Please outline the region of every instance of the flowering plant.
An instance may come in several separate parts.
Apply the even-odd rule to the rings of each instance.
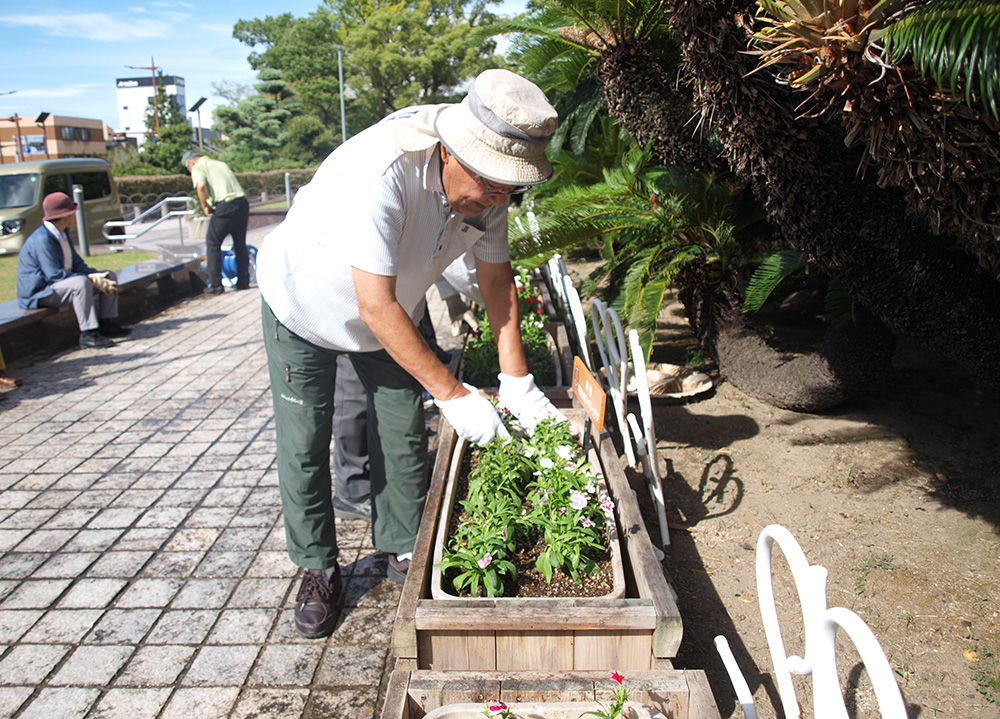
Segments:
[[[629,693],[628,689],[623,686],[624,677],[616,672],[611,672],[609,679],[618,684],[614,691],[613,699],[609,707],[604,711],[594,711],[584,713],[601,719],[614,719],[617,717],[622,716],[625,702],[628,700]]]
[[[491,719],[516,719],[515,715],[509,710],[506,704],[498,700],[491,700],[486,703],[486,708],[483,715]]]
[[[508,413],[501,413],[512,431],[509,440],[498,439],[473,451],[473,464],[466,498],[460,502],[465,513],[443,550],[441,569],[457,593],[467,592],[472,596],[505,596],[516,578],[516,568],[510,560],[520,549],[543,545],[534,567],[550,584],[556,571],[563,570],[579,585],[583,575],[600,569],[594,558],[606,550],[605,531],[615,503],[606,495],[598,495],[598,485],[567,424],[550,418],[539,422],[531,438],[516,430]]]
[[[552,386],[556,380],[549,342],[549,335],[545,328],[543,303],[530,283],[525,283],[520,274],[514,279],[517,288],[521,336],[528,368],[534,376],[538,386]],[[488,320],[488,316],[484,312],[480,322],[480,331],[470,331],[466,338],[463,353],[463,379],[478,387],[495,386],[500,368],[494,334]]]

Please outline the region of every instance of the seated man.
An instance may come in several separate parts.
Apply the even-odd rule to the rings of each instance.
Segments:
[[[117,281],[114,272],[101,272],[87,265],[77,253],[69,239],[68,229],[75,224],[75,213],[79,205],[63,192],[54,192],[43,199],[43,224],[29,236],[19,254],[17,277],[17,298],[21,308],[55,307],[72,304],[81,332],[79,343],[81,347],[106,347],[115,345],[109,338],[127,336],[132,330],[120,326],[112,320],[118,316]]]

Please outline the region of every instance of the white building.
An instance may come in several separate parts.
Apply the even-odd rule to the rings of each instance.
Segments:
[[[146,141],[145,117],[150,98],[154,96],[154,78],[150,75],[138,77],[116,79],[119,120],[119,131],[124,133],[129,137],[135,137],[140,145]],[[157,83],[163,82],[167,96],[176,96],[182,115],[186,116],[187,106],[184,77],[165,76],[155,78]]]

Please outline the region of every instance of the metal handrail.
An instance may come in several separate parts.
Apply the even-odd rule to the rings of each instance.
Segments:
[[[135,240],[164,221],[172,217],[178,217],[181,245],[184,239],[183,224],[181,218],[195,214],[195,209],[173,210],[161,216],[135,234],[109,235],[109,229],[119,227],[131,227],[159,209],[167,203],[183,203],[188,204],[198,202],[194,198],[187,196],[169,197],[162,200],[131,220],[116,220],[105,222],[102,228],[102,235],[109,240]]]

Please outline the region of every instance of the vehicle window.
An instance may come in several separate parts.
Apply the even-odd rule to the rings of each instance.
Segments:
[[[110,181],[107,173],[102,171],[90,172],[74,173],[72,176],[73,183],[82,185],[85,200],[99,199],[111,195],[111,189]]]
[[[66,174],[53,174],[45,176],[44,191],[43,195],[46,196],[54,192],[63,192],[72,197],[72,190],[68,183]]]
[[[39,174],[22,174],[16,175],[0,176],[0,209],[7,209],[32,206],[36,200],[40,178]]]

